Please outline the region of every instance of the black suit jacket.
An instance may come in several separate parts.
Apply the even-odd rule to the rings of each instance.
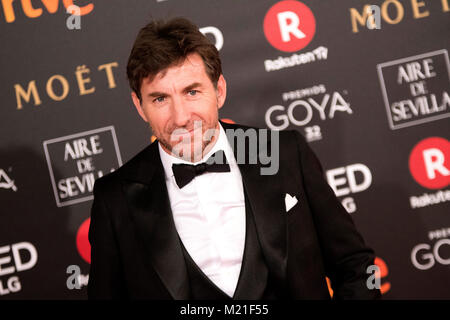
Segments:
[[[366,285],[368,266],[374,263],[374,254],[357,231],[350,216],[342,206],[325,180],[320,163],[300,133],[296,131],[281,131],[279,138],[279,171],[274,175],[260,175],[261,163],[238,164],[254,216],[257,233],[264,258],[272,276],[277,285],[285,290],[285,294],[294,299],[330,299],[325,276],[331,279],[335,299],[371,299],[380,297],[379,290],[369,290]],[[90,299],[128,298],[133,299],[189,299],[189,282],[185,263],[171,211],[159,150],[156,141],[119,169],[97,180],[94,187],[94,201],[92,206],[89,239],[91,246],[91,265],[88,287],[88,295]],[[299,202],[286,213],[285,198],[286,193],[297,198]],[[248,127],[222,123],[224,129],[252,129]]]

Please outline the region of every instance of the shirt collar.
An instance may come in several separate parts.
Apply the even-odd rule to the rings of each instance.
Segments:
[[[219,121],[219,135],[217,140],[214,145],[208,153],[204,155],[202,159],[197,162],[193,163],[185,160],[174,156],[166,152],[161,146],[160,142],[158,140],[158,145],[161,161],[163,165],[165,173],[166,179],[167,179],[173,176],[172,165],[176,163],[193,164],[197,164],[205,161],[214,153],[219,150],[223,150],[229,162],[234,160],[233,152],[230,146],[225,132],[222,126]]]

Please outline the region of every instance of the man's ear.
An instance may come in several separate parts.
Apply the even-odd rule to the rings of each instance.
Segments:
[[[226,97],[227,88],[226,87],[226,83],[225,79],[222,74],[221,74],[218,80],[217,85],[217,90],[216,88],[218,103],[218,108],[220,109],[224,104]]]
[[[134,91],[131,94],[132,99],[136,109],[138,112],[141,118],[146,122],[148,122],[148,120],[141,106],[141,102],[140,100]]]

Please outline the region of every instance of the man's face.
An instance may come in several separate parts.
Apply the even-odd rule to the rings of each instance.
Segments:
[[[216,89],[206,72],[204,63],[200,55],[195,53],[187,56],[185,60],[158,73],[151,82],[148,77],[142,81],[141,90],[141,102],[133,91],[132,96],[133,101],[141,117],[150,124],[153,133],[158,139],[165,151],[174,155],[190,161],[198,161],[215,143],[217,135],[211,138],[210,132],[219,129],[218,118],[218,109],[223,106],[226,95],[226,81],[221,74]]]

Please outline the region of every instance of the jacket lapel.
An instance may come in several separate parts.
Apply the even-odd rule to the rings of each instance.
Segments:
[[[243,182],[253,214],[257,233],[261,248],[266,262],[275,281],[280,287],[281,292],[285,292],[283,288],[286,284],[287,248],[287,227],[282,185],[278,174],[272,175],[262,175],[260,170],[262,166],[259,161],[255,164],[251,164],[246,161],[242,164],[238,164],[241,174]],[[243,127],[229,124],[221,122],[224,129],[246,129]],[[237,143],[229,140],[233,135],[226,135],[233,147],[235,159],[238,159],[237,154]],[[246,160],[248,157],[250,148],[246,141],[245,148]],[[270,149],[270,145],[265,147]]]
[[[190,291],[188,281],[188,275],[178,236],[173,219],[166,185],[164,172],[160,158],[157,142],[153,142],[143,153],[143,159],[137,163],[135,171],[128,174],[127,180],[124,184],[124,190],[132,218],[139,237],[143,242],[146,253],[144,257],[153,267],[174,299],[188,299]]]
[[[236,289],[233,298],[239,300],[250,300],[263,298],[268,279],[268,269],[263,257],[255,227],[253,215],[246,190],[244,189],[245,199],[246,229],[245,246],[241,269]]]

